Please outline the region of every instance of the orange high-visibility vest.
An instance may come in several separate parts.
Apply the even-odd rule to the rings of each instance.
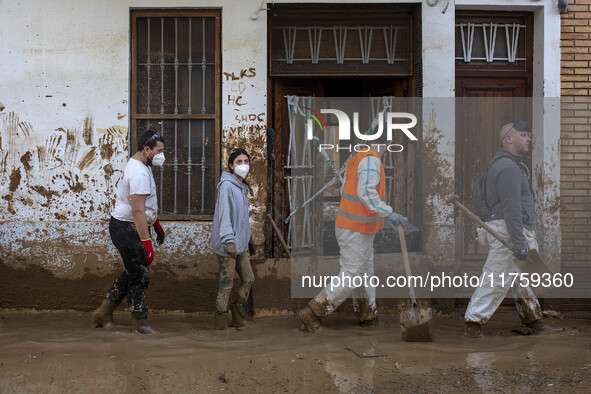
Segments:
[[[346,169],[346,177],[343,189],[338,213],[335,224],[340,227],[348,229],[353,231],[365,233],[377,233],[383,226],[383,219],[364,205],[359,198],[357,192],[357,176],[359,163],[367,156],[371,155],[380,158],[375,152],[370,150],[358,153],[350,159]],[[385,200],[385,174],[383,165],[380,165],[381,169],[380,174],[380,181],[377,188],[378,193],[381,199]]]

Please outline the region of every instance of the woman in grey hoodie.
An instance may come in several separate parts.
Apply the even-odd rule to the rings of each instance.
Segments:
[[[235,272],[238,272],[241,282],[238,288],[236,300],[230,307],[232,314],[232,324],[237,327],[242,327],[246,326],[245,318],[247,309],[247,300],[254,280],[254,276],[249,258],[249,251],[254,252],[254,248],[251,244],[251,231],[249,225],[249,211],[247,189],[252,193],[250,186],[245,180],[249,170],[250,157],[244,149],[236,148],[231,151],[228,162],[229,172],[223,171],[217,187],[218,192],[215,208],[211,239],[214,252],[216,253],[218,262],[218,274],[219,286],[214,313],[215,329],[224,330],[228,328],[228,305]]]

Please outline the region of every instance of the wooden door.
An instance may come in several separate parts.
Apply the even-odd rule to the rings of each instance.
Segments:
[[[460,200],[468,209],[473,209],[473,200],[472,193],[474,181],[490,161],[501,144],[498,133],[501,126],[519,119],[525,119],[531,128],[530,101],[525,99],[527,87],[527,78],[464,77],[456,79],[456,96],[461,99],[456,100],[456,161],[455,166],[456,194],[460,195]],[[477,274],[481,271],[482,263],[486,257],[487,248],[479,245],[475,240],[477,225],[464,215],[458,214],[456,221],[456,251],[462,271]],[[531,152],[524,158],[524,162],[531,168]]]

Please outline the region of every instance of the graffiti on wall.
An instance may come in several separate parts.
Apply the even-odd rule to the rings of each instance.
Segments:
[[[228,93],[224,98],[225,115],[229,121],[224,125],[222,145],[222,168],[225,170],[229,150],[235,147],[242,147],[248,151],[252,159],[249,180],[255,195],[254,201],[251,201],[251,217],[256,222],[264,222],[266,199],[266,178],[267,174],[266,163],[266,113],[260,110],[266,106],[264,99],[261,103],[260,96],[266,97],[266,86],[257,86],[254,81],[257,74],[256,68],[250,67],[235,71],[223,73],[223,81]],[[259,106],[254,104],[254,98],[258,99]]]

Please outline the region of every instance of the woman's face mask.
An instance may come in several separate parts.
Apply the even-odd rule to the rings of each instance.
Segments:
[[[247,164],[240,164],[242,165],[237,165],[234,169],[235,174],[242,178],[245,178],[249,171],[249,165]]]

